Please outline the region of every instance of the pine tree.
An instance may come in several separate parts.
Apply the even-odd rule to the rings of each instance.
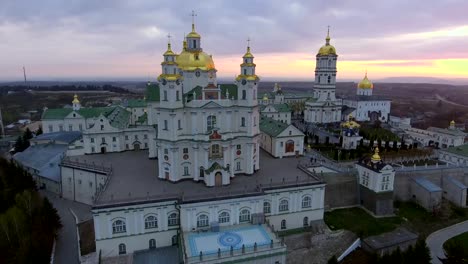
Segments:
[[[39,126],[38,130],[36,132],[36,136],[38,136],[42,134],[43,134],[42,126]]]

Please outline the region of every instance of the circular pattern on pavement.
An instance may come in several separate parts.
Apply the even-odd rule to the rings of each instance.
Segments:
[[[226,247],[230,247],[232,246],[234,247],[242,242],[242,240],[241,236],[235,233],[227,232],[219,236],[218,241],[219,244]]]

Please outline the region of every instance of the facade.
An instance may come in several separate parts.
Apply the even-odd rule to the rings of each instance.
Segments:
[[[457,147],[463,145],[465,140],[466,134],[455,127],[455,122],[451,120],[449,127],[447,128],[429,127],[427,130],[415,128],[411,128],[405,129],[405,133],[413,140],[418,142],[424,146],[432,146],[442,148]]]
[[[260,140],[260,147],[266,151],[274,157],[279,158],[290,156],[294,156],[303,155],[304,149],[304,139],[305,135],[298,129],[295,126],[263,116],[260,122],[260,129],[261,133]]]
[[[422,177],[414,177],[411,182],[410,188],[413,200],[416,200],[418,204],[422,206],[427,210],[432,212],[432,211],[440,209],[441,205],[443,192],[442,188],[428,180]]]
[[[270,118],[274,119],[274,120],[288,124],[291,124],[291,110],[287,104],[268,104],[266,105],[262,105],[261,108],[261,115]]]
[[[249,47],[243,57],[240,72],[235,81],[235,85],[217,85],[216,70],[211,55],[206,54],[201,47],[201,39],[193,24],[192,31],[186,37],[183,44],[183,51],[179,54],[174,53],[169,43],[162,64],[162,74],[158,77],[159,85],[159,101],[150,101],[148,111],[149,115],[148,124],[157,127],[157,137],[154,145],[150,145],[150,153],[157,153],[159,165],[159,178],[174,182],[188,179],[196,181],[202,181],[208,186],[228,185],[237,174],[251,174],[260,169],[258,154],[259,150],[259,123],[260,119],[257,98],[257,89],[259,78],[255,72],[254,58]]]
[[[468,166],[468,144],[464,144],[456,147],[450,147],[446,149],[442,149],[438,151],[438,156],[439,160],[452,164],[460,165],[464,166]]]
[[[395,172],[392,166],[381,161],[378,148],[375,148],[375,152],[370,159],[368,158],[362,159],[355,165],[359,175],[360,195],[361,199],[360,204],[376,215],[388,215],[393,214],[393,195]]]
[[[264,97],[258,96],[258,103],[263,105],[284,103],[287,104],[299,103],[303,103],[314,96],[313,93],[304,92],[306,93],[289,92],[283,91],[278,83],[275,83],[272,91],[263,94]]]
[[[374,87],[373,83],[369,80],[366,74],[362,81],[357,85],[356,96],[344,99],[343,100],[343,105],[347,108],[347,112],[355,117],[356,121],[369,121],[373,122],[377,120],[384,122],[388,122],[390,114],[391,106],[391,100],[379,97],[372,94]]]
[[[77,95],[75,95],[72,104],[72,108],[50,109],[45,110],[42,117],[42,121],[44,133],[50,133],[68,131],[80,131],[83,135],[83,150],[85,154],[113,152],[119,152],[127,150],[149,149],[150,139],[155,137],[156,132],[154,127],[146,125],[144,109],[140,104],[130,108],[131,112],[120,106],[86,108],[82,108]],[[139,119],[141,124],[137,125]],[[135,117],[140,114],[140,118]]]
[[[304,119],[306,122],[323,124],[324,123],[333,123],[340,122],[341,118],[341,112],[342,104],[341,100],[336,98],[335,94],[336,86],[336,75],[337,55],[336,50],[330,43],[329,33],[326,38],[326,44],[322,46],[316,56],[315,82],[314,85],[314,97],[306,101],[304,115]]]

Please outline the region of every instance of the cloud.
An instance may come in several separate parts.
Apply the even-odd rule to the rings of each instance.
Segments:
[[[225,64],[233,58],[240,58],[245,51],[246,39],[250,36],[252,49],[258,59],[274,61],[287,53],[290,67],[299,67],[301,59],[311,60],[312,68],[305,70],[297,68],[285,68],[280,70],[291,71],[290,75],[304,74],[312,71],[315,53],[324,42],[327,26],[331,26],[332,43],[337,49],[340,61],[408,61],[406,66],[426,60],[443,60],[468,57],[466,50],[468,43],[468,17],[465,12],[468,8],[468,0],[408,0],[379,1],[363,0],[358,2],[349,0],[303,1],[286,2],[278,0],[252,2],[248,0],[231,1],[227,0],[186,1],[138,0],[133,1],[53,0],[34,1],[20,0],[3,0],[0,12],[0,69],[6,78],[17,78],[21,73],[12,70],[23,64],[32,65],[43,65],[40,74],[64,76],[74,75],[82,71],[84,75],[89,74],[90,65],[101,65],[94,70],[93,74],[125,75],[125,67],[120,66],[120,62],[133,63],[126,68],[138,69],[152,64],[152,69],[143,69],[145,76],[147,71],[158,72],[162,53],[166,50],[167,34],[172,34],[173,51],[180,51],[183,35],[191,30],[191,10],[196,10],[196,29],[202,36],[203,49],[214,56],[220,75],[225,68],[230,73],[239,66],[237,61],[232,67]],[[267,74],[275,72],[270,66],[265,65]],[[105,65],[106,69],[102,68],[102,61],[117,63]],[[131,70],[128,75],[139,74]],[[76,65],[85,65],[82,70]],[[384,67],[394,67],[390,64]]]

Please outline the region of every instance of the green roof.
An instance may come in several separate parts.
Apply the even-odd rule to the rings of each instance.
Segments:
[[[285,130],[289,125],[285,123],[278,121],[275,120],[271,118],[266,117],[262,116],[260,122],[260,128],[261,132],[265,133],[273,137],[277,136]]]
[[[106,117],[109,119],[110,123],[111,126],[122,129],[127,127],[129,122],[129,118],[131,113],[125,109],[121,107],[115,107],[114,110]]]
[[[137,123],[141,124],[145,124],[146,123],[148,118],[146,117],[148,117],[146,111],[144,114],[138,117],[137,122]]]
[[[209,174],[216,170],[222,170],[220,169],[227,171],[229,171],[227,167],[224,167],[217,162],[214,162],[211,167],[205,170],[205,173]]]
[[[461,146],[446,148],[448,149],[444,149],[441,151],[444,151],[458,155],[468,157],[468,144],[466,144]]]
[[[147,101],[157,102],[161,101],[160,100],[159,86],[156,84],[152,84],[150,83],[147,85],[146,94]]]
[[[127,107],[132,108],[137,108],[146,107],[147,105],[147,104],[146,100],[142,99],[131,99],[127,101]]]
[[[80,108],[77,112],[76,110],[77,113],[85,118],[89,118],[96,117],[102,114],[106,116],[112,112],[115,108],[116,107],[96,107],[94,108]],[[70,114],[73,110],[72,108],[60,108],[56,109],[47,109],[43,114],[42,119],[59,119],[59,120],[63,119]]]
[[[264,105],[261,107],[261,111],[263,111],[266,107],[270,105],[274,107],[277,112],[291,112],[291,110],[288,104],[267,104],[269,105]]]
[[[227,91],[229,91],[229,98],[234,98],[234,100],[238,100],[238,90],[236,85],[234,84],[220,84],[221,94],[223,96],[225,96]],[[201,86],[197,86],[192,89],[184,94],[184,98],[188,98],[188,102],[189,101],[193,100],[193,93],[195,92],[198,99],[202,99],[202,88]]]

